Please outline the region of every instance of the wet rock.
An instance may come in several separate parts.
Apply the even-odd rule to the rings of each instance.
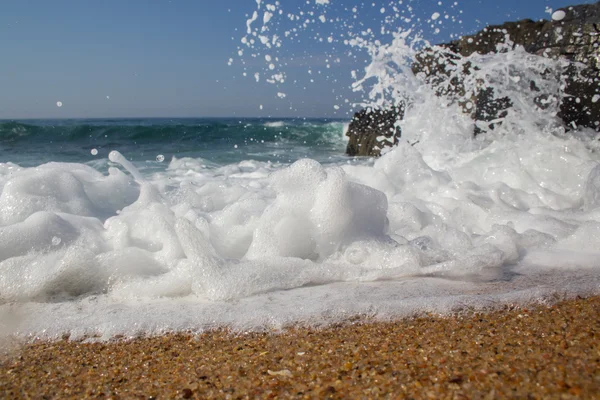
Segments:
[[[363,109],[355,114],[350,124],[346,134],[349,138],[346,153],[351,156],[380,156],[382,148],[391,146],[397,143],[401,135],[401,131],[398,122],[404,117],[404,110],[403,105],[386,110],[378,109]]]
[[[484,55],[497,52],[502,48],[522,46],[526,52],[550,58],[567,60],[564,70],[558,72],[556,78],[565,80],[564,96],[558,115],[569,129],[586,126],[600,132],[600,2],[563,8],[564,19],[533,21],[529,19],[488,27],[472,35],[465,36],[455,41],[424,50],[417,54],[412,65],[413,72],[436,90],[437,95],[456,99],[465,113],[470,115],[475,122],[475,135],[494,128],[506,115],[513,102],[508,98],[497,95],[492,87],[481,86],[476,93],[467,94],[463,83],[474,67],[469,62],[459,63],[459,59],[477,53]],[[382,147],[394,145],[402,134],[396,122],[404,116],[404,107],[388,110],[362,110],[354,115],[347,133],[349,140],[346,153],[352,156],[380,156]],[[539,108],[546,108],[547,93],[540,93],[535,102]],[[529,90],[536,92],[540,91],[536,82],[530,81]]]
[[[497,52],[500,44],[507,44],[511,47],[521,46],[529,53],[555,59],[562,58],[570,62],[561,73],[566,82],[564,92],[566,96],[562,102],[558,116],[569,126],[573,128],[581,126],[600,130],[600,31],[600,3],[574,6],[561,9],[565,14],[564,19],[533,21],[528,19],[485,28],[481,31],[435,48],[425,50],[417,56],[413,65],[413,72],[424,74],[426,81],[435,87],[440,87],[437,94],[453,96],[459,98],[466,94],[460,76],[453,76],[449,85],[439,85],[448,80],[455,60],[462,56],[469,56],[474,53],[485,54]],[[512,104],[508,98],[497,98],[490,87],[483,87],[470,101],[476,106],[467,110],[476,122],[486,122],[498,120]],[[468,63],[462,72],[463,76],[470,73]],[[475,133],[481,133],[483,124],[478,124]],[[536,90],[536,83],[531,81],[531,90]],[[493,129],[493,124],[489,124],[489,128]]]

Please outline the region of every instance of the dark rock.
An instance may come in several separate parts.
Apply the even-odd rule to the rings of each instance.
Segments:
[[[404,117],[404,110],[403,105],[386,110],[376,109],[363,109],[355,114],[350,124],[346,134],[349,138],[346,153],[352,156],[380,156],[382,148],[391,146],[397,143],[401,134],[401,130],[397,123]]]
[[[474,53],[485,54],[497,52],[498,45],[504,43],[508,36],[512,47],[521,46],[529,53],[552,58],[564,58],[572,63],[561,72],[566,81],[565,96],[561,103],[559,117],[568,125],[573,127],[582,126],[600,130],[600,102],[596,96],[600,94],[600,2],[593,4],[581,5],[564,8],[565,16],[561,21],[539,21],[525,20],[488,27],[473,35],[464,36],[457,40],[432,49],[425,50],[417,56],[413,65],[413,72],[424,74],[427,82],[436,87],[448,79],[453,62],[460,56],[469,56]],[[502,112],[512,106],[508,98],[495,98],[491,88],[484,88],[472,99],[476,107],[468,111],[476,122],[492,121],[503,117]],[[466,94],[460,78],[454,77],[452,83],[438,89],[438,95],[452,95],[458,98]],[[464,74],[469,74],[469,65],[466,65]],[[530,89],[535,90],[535,81]],[[476,134],[481,130],[476,128]],[[579,67],[574,63],[581,63]]]
[[[477,95],[475,99],[475,103],[473,119],[477,122],[484,122],[483,126],[485,126],[490,129],[494,129],[495,123],[493,121],[503,118],[507,115],[507,109],[513,105],[509,98],[505,97],[497,98],[494,95],[494,90],[491,88],[483,88]],[[485,132],[486,129],[482,129],[482,124],[476,124],[474,130],[475,135]]]
[[[564,8],[565,16],[561,21],[533,21],[528,19],[485,28],[473,35],[464,36],[455,41],[421,51],[413,60],[412,71],[436,90],[437,95],[456,99],[465,113],[469,114],[475,122],[475,135],[494,128],[506,115],[512,103],[508,97],[497,97],[492,87],[483,87],[468,97],[463,81],[475,67],[468,62],[458,63],[459,59],[475,53],[486,54],[498,52],[498,44],[504,44],[512,47],[521,46],[529,53],[556,59],[561,58],[569,61],[568,66],[556,74],[556,79],[564,79],[566,84],[558,115],[569,128],[589,127],[600,131],[600,2],[593,4],[580,5]],[[396,144],[401,134],[396,122],[403,118],[404,107],[389,110],[363,110],[355,114],[348,130],[349,142],[347,148],[347,155],[380,156],[382,147]],[[539,108],[544,109],[548,94],[540,93],[535,102]],[[536,82],[530,81],[529,90],[539,92]],[[457,75],[453,72],[459,64],[462,68]],[[508,37],[510,42],[504,43]]]

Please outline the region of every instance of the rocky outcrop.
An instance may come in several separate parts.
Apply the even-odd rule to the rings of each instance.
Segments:
[[[473,35],[465,36],[455,41],[424,50],[417,55],[412,66],[413,72],[422,76],[424,81],[436,88],[437,94],[457,99],[466,114],[470,114],[476,123],[474,135],[492,128],[505,116],[512,103],[509,98],[497,96],[493,88],[482,85],[478,91],[465,100],[466,91],[462,81],[471,73],[472,64],[459,62],[462,57],[467,57],[474,53],[485,54],[497,52],[499,48],[522,46],[526,52],[550,58],[567,60],[564,69],[558,73],[557,79],[564,79],[565,85],[558,115],[569,128],[588,127],[600,132],[600,1],[594,4],[578,5],[557,10],[554,20],[531,21],[525,20],[488,27]],[[382,145],[396,143],[399,129],[389,136],[389,126],[381,120],[362,110],[355,115],[348,133],[350,140],[347,153],[351,155],[379,155]],[[531,81],[526,90],[539,91],[535,81]],[[544,94],[539,94],[539,107],[544,108]],[[374,139],[383,135],[388,139],[381,143]],[[388,115],[385,111],[375,115]],[[460,74],[455,74],[458,65]]]
[[[394,107],[388,110],[374,109],[364,109],[356,113],[352,119],[346,134],[349,138],[346,153],[352,156],[380,156],[382,148],[391,146],[397,143],[401,135],[401,131],[398,122],[403,119],[404,111],[402,107]]]
[[[442,46],[461,56],[468,56],[474,53],[485,54],[496,52],[498,44],[504,43],[508,37],[512,47],[521,46],[529,53],[551,58],[563,58],[573,63],[562,71],[566,79],[565,96],[562,102],[559,115],[567,125],[572,127],[583,126],[600,130],[600,68],[600,1],[599,3],[573,6],[558,10],[554,15],[565,16],[559,20],[541,21],[524,20],[496,26],[490,26],[474,35],[466,36]],[[479,103],[480,107],[486,107],[494,112],[490,114],[484,112],[474,117],[476,121],[495,119],[502,109],[511,106],[507,99],[496,99],[489,91]],[[414,66],[414,70],[422,70],[423,65],[417,62]],[[488,103],[499,101],[503,104],[499,107]],[[575,63],[580,63],[582,68],[577,68]]]
[[[565,13],[561,20],[551,20],[533,21],[528,19],[515,22],[509,22],[495,26],[490,26],[473,35],[463,36],[458,40],[442,45],[466,57],[475,52],[486,54],[496,51],[497,43],[503,43],[507,34],[515,45],[520,45],[529,53],[551,57],[563,56],[572,61],[577,61],[596,69],[600,68],[600,50],[598,46],[600,42],[600,3],[573,6],[557,10],[556,15],[561,11]]]

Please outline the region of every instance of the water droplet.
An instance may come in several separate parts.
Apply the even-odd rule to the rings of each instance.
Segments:
[[[161,162],[163,162],[165,158],[164,155],[160,154],[156,156],[156,161]]]
[[[58,246],[61,242],[61,238],[54,236],[52,239],[52,245],[54,246]]]
[[[57,107],[62,107],[63,105],[64,104],[60,101],[57,101],[56,103]]]
[[[98,154],[98,150],[96,148],[92,148],[94,149],[91,149],[91,154],[95,156],[96,155]]]
[[[552,20],[556,21],[560,21],[564,19],[566,15],[565,11],[561,10],[556,10],[552,15]]]

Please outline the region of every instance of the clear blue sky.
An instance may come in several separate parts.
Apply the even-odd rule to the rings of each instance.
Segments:
[[[0,8],[0,118],[65,118],[82,117],[275,116],[345,116],[351,109],[332,110],[336,95],[349,97],[350,69],[361,68],[346,60],[327,71],[328,79],[321,78],[310,84],[305,81],[293,85],[294,73],[306,72],[306,66],[288,67],[288,82],[281,88],[242,76],[242,68],[235,55],[248,18],[256,8],[256,0],[1,0]],[[425,28],[425,37],[434,42],[447,41],[450,34],[471,33],[486,25],[525,18],[548,18],[545,7],[555,8],[594,1],[544,0],[456,0],[461,13],[462,24],[446,24],[438,35]],[[323,63],[325,46],[317,46],[307,36],[288,47],[288,51],[310,57],[318,68]],[[441,7],[436,0],[404,0],[400,7],[412,6],[416,15],[424,19],[452,4],[455,0],[443,0]],[[391,4],[389,0],[369,0],[359,15],[368,26],[370,19],[382,18],[371,11]],[[336,18],[340,4],[346,7],[364,2],[351,0],[332,0],[328,17]],[[285,10],[297,10],[306,0],[279,0]],[[279,90],[288,94],[284,100],[276,97]],[[232,66],[227,65],[228,58],[235,58]],[[56,101],[62,101],[63,107],[56,107]]]

